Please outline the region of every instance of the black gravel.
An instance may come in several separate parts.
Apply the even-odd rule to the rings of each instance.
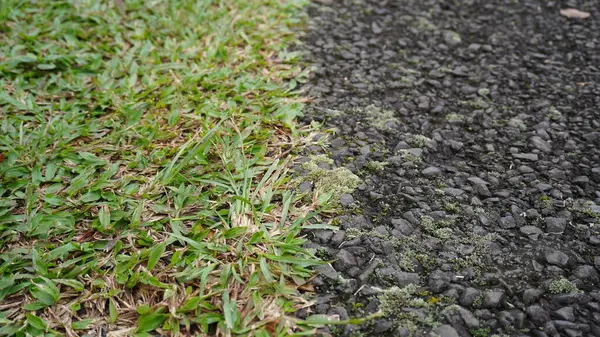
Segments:
[[[363,179],[356,191],[339,199],[346,212],[336,220],[341,230],[311,232],[312,245],[325,259],[336,260],[313,281],[319,295],[313,313],[359,318],[382,309],[386,315],[358,326],[331,328],[329,333],[342,336],[400,336],[437,334],[441,336],[600,336],[600,290],[598,273],[600,266],[600,6],[597,0],[561,1],[508,0],[320,0],[309,7],[310,21],[304,47],[314,70],[304,92],[315,99],[307,111],[306,120],[318,120],[338,130],[331,139],[328,156]],[[567,19],[558,10],[570,7],[591,12],[589,20]]]

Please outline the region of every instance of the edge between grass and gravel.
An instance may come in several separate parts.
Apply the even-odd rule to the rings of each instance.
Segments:
[[[0,336],[70,336],[91,335],[115,336],[186,335],[243,335],[266,336],[313,335],[314,327],[293,317],[293,312],[311,305],[308,282],[312,274],[311,267],[322,263],[306,248],[300,233],[317,214],[317,203],[294,191],[296,183],[288,172],[292,153],[302,147],[311,128],[299,129],[295,123],[305,102],[294,89],[307,75],[296,63],[299,55],[286,49],[295,39],[292,29],[301,23],[303,0],[125,1],[45,1],[37,3],[9,0],[0,5]],[[328,205],[328,197],[320,196],[321,204]]]

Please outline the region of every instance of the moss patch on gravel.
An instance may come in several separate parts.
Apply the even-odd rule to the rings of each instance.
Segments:
[[[550,282],[548,289],[548,291],[552,294],[557,294],[576,293],[581,292],[576,285],[567,279],[565,278],[559,278]]]
[[[395,326],[407,328],[412,334],[422,326],[431,327],[435,327],[439,325],[444,311],[451,310],[454,304],[453,300],[445,296],[439,297],[432,296],[428,291],[420,291],[420,288],[414,284],[410,284],[404,287],[399,287],[395,286],[384,290],[378,297],[380,304],[379,309],[383,316],[393,319]],[[425,313],[425,316],[410,311],[414,309]]]
[[[316,156],[310,156],[310,161],[302,163],[301,168],[307,171],[307,174],[298,178],[296,183],[301,183],[307,181],[313,183],[314,189],[317,194],[320,204],[327,202],[337,203],[342,194],[351,194],[360,182],[360,178],[348,169],[343,167],[331,168],[324,168],[323,166],[328,166],[333,164],[333,160],[329,159],[324,155],[318,155]],[[320,167],[319,164],[326,164]]]

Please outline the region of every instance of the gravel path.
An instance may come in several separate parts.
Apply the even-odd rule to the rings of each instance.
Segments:
[[[315,99],[306,117],[337,129],[328,151],[337,166],[347,167],[363,180],[353,194],[340,196],[346,213],[337,219],[341,230],[312,232],[313,249],[335,262],[323,268],[314,282],[319,295],[313,312],[353,318],[380,311],[384,316],[361,325],[331,328],[331,334],[343,336],[475,336],[600,336],[600,225],[600,13],[597,1],[469,0],[322,0],[309,7],[310,22],[305,47],[315,68],[305,91]],[[591,12],[590,19],[569,19],[558,14],[560,9],[570,7]]]

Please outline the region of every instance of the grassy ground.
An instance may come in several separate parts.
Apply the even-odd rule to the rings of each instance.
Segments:
[[[297,56],[285,50],[293,38],[290,28],[297,23],[302,0],[120,0],[108,1],[88,0],[36,1],[6,0],[0,2],[0,335],[145,336],[155,332],[165,335],[289,335],[303,332],[289,314],[308,303],[299,290],[311,274],[310,267],[316,263],[312,255],[303,250],[299,230],[313,209],[293,193],[286,167],[287,154],[299,139],[293,123],[303,104],[293,93],[294,85],[305,76],[293,62]]]

